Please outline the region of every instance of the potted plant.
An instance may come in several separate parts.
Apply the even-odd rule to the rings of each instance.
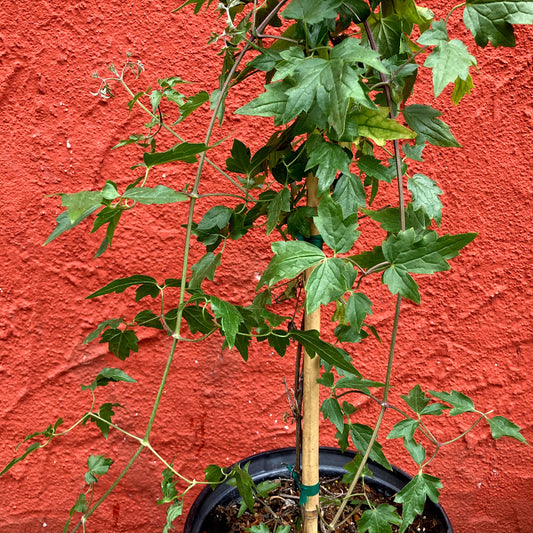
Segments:
[[[302,504],[302,531],[317,532],[321,520],[319,486],[319,417],[332,421],[341,451],[352,445],[357,451],[348,468],[349,489],[339,503],[339,513],[320,527],[334,531],[359,479],[372,477],[366,466],[370,459],[385,469],[392,468],[377,440],[385,416],[393,411],[399,419],[385,437],[400,440],[416,467],[414,476],[394,497],[401,511],[386,503],[364,502],[356,526],[362,531],[406,531],[429,499],[436,504],[442,484],[426,471],[441,449],[486,421],[494,438],[506,436],[525,442],[519,427],[503,416],[479,410],[468,396],[458,391],[425,391],[419,384],[403,392],[402,402],[391,402],[393,366],[402,301],[421,302],[416,276],[449,270],[451,260],[475,238],[475,234],[438,234],[442,216],[441,190],[433,179],[409,168],[423,161],[423,149],[429,144],[445,148],[460,146],[436,108],[415,98],[419,69],[431,69],[435,99],[452,83],[454,104],[471,91],[476,59],[461,40],[452,36],[449,21],[461,12],[478,45],[514,45],[512,24],[532,23],[531,10],[526,3],[467,2],[453,8],[444,20],[437,20],[429,9],[416,6],[414,1],[268,0],[262,4],[235,0],[216,6],[226,25],[212,39],[221,42],[222,65],[217,91],[185,94],[180,76],[160,77],[157,88],[133,91],[128,74],[140,75],[144,65],[130,56],[121,70],[112,66],[110,77],[98,77],[98,95],[108,99],[118,87],[130,94],[129,109],[138,106],[149,116],[146,132],[123,139],[117,147],[136,145],[143,149],[142,158],[135,152],[138,177],[125,187],[108,179],[99,190],[60,194],[63,211],[47,243],[92,217],[92,230],[105,234],[96,255],[103,256],[129,212],[144,204],[188,206],[177,232],[184,231],[180,273],[161,281],[143,272],[112,280],[90,294],[88,299],[129,291],[142,309],[132,317],[106,318],[86,337],[86,343],[100,341],[123,362],[138,349],[138,329],[152,328],[169,344],[169,354],[144,435],[134,435],[113,420],[117,403],[99,401],[100,389],[111,383],[132,383],[136,380],[120,368],[104,367],[84,389],[93,397],[90,410],[66,430],[61,419],[23,439],[25,449],[4,467],[2,474],[50,441],[84,424],[95,423],[105,437],[117,430],[139,445],[135,453],[104,494],[99,494],[95,482],[110,469],[112,459],[99,454],[89,456],[85,488],[71,508],[64,531],[84,526],[144,451],[149,452],[164,465],[161,504],[168,504],[166,532],[182,513],[184,497],[201,482],[187,478],[149,442],[170,372],[183,345],[220,335],[225,348],[236,350],[246,361],[252,344],[268,347],[296,365],[292,386],[287,386],[291,415],[296,425],[296,455],[292,473]],[[272,256],[245,304],[222,297],[211,282],[222,277],[223,252],[241,238],[271,243]],[[234,112],[242,116],[272,118],[275,128],[266,136],[259,130],[252,139],[215,140],[213,132],[221,124],[234,87],[262,75],[265,84]],[[256,486],[243,463],[230,469],[212,465],[206,467],[207,482],[215,486],[227,481],[237,485],[246,507],[253,511],[255,496],[265,497],[273,486]],[[384,337],[389,345],[384,374],[362,375],[357,369],[358,343]],[[380,284],[389,291],[393,317],[392,330],[384,333],[372,325],[372,296]],[[204,104],[213,110],[208,129],[197,138],[182,135],[180,128]],[[194,165],[188,179],[171,188],[153,178],[162,165]],[[435,435],[441,416],[474,415],[471,425],[442,440]],[[379,409],[374,426],[361,423],[358,403],[352,398],[362,396]],[[208,166],[220,174],[233,189],[214,190],[206,179]],[[181,8],[210,13],[211,0],[188,0]],[[210,160],[210,151],[227,150],[225,169]],[[276,522],[277,533],[290,530],[289,524]],[[269,531],[265,522],[251,531]],[[164,134],[175,140],[170,148]],[[329,391],[321,401],[320,389]]]

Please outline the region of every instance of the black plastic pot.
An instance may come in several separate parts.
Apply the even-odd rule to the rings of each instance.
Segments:
[[[212,490],[209,486],[204,489],[192,505],[185,524],[184,533],[202,533],[207,518],[211,511],[219,505],[228,505],[239,497],[237,488],[223,484]],[[242,466],[249,462],[249,472],[255,483],[270,479],[291,477],[286,465],[295,465],[295,448],[283,448],[261,453],[239,461]],[[403,488],[411,478],[408,474],[394,467],[392,471],[387,470],[375,463],[370,462],[368,466],[374,475],[374,479],[365,479],[368,484],[386,496],[391,496]],[[347,451],[343,454],[338,448],[321,447],[320,452],[320,475],[325,476],[341,476],[345,473],[344,465],[352,460],[355,456],[354,452]],[[453,529],[447,516],[441,506],[428,501],[424,513],[435,518],[443,525],[439,533],[453,533]]]

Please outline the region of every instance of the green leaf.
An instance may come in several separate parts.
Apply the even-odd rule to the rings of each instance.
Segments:
[[[383,230],[389,233],[397,233],[401,231],[400,210],[397,208],[388,208],[375,211],[366,209],[360,209],[363,213],[373,220],[378,222]],[[422,210],[414,211],[412,203],[409,203],[405,211],[405,222],[406,228],[412,228],[416,231],[421,230],[426,230],[430,223],[430,220],[426,213]]]
[[[87,473],[85,473],[85,482],[91,485],[98,481],[98,477],[104,474],[108,471],[110,467],[113,463],[113,460],[104,456],[98,455],[92,455],[87,459],[87,464],[89,469]]]
[[[103,198],[103,193],[100,191],[79,191],[81,192],[70,194],[61,194],[62,202],[62,206],[66,207],[69,219],[72,224],[78,223],[79,219],[85,215],[89,211],[93,211],[102,205]]]
[[[91,234],[97,230],[102,226],[106,224],[111,224],[116,226],[124,209],[122,206],[118,206],[114,207],[105,207],[100,211],[98,213],[93,224],[93,228],[91,230]]]
[[[389,111],[387,107],[381,107],[376,110],[365,108],[355,112],[350,115],[357,124],[360,135],[370,139],[380,146],[383,146],[387,140],[406,139],[412,139],[417,135],[413,131],[388,117]]]
[[[268,480],[267,480],[258,484],[256,487],[257,494],[262,498],[266,498],[272,491],[280,487],[280,483],[279,482],[275,482]]]
[[[428,404],[430,400],[424,393],[418,384],[410,390],[408,395],[401,395],[401,396],[410,408],[417,414],[421,414]]]
[[[473,80],[470,74],[465,81],[460,78],[456,78],[454,89],[452,95],[452,101],[454,105],[458,105],[459,103],[466,94],[470,94],[471,91],[474,87]]]
[[[402,514],[403,518],[400,533],[404,533],[417,515],[423,514],[426,497],[429,497],[434,503],[438,503],[439,491],[442,487],[442,484],[438,478],[426,474],[418,473],[395,497],[395,502],[402,504]]]
[[[123,194],[123,198],[131,199],[139,203],[148,205],[155,204],[165,204],[186,201],[190,198],[185,194],[162,185],[158,185],[153,188],[149,187],[136,187],[128,190]]]
[[[171,533],[169,532],[175,528],[171,525],[176,519],[182,515],[183,511],[183,501],[179,499],[175,499],[172,503],[167,509],[166,518],[166,523],[161,533]]]
[[[290,202],[291,198],[289,189],[283,188],[274,198],[269,204],[267,210],[267,220],[266,231],[268,235],[274,230],[278,223],[281,212],[290,212],[291,208]]]
[[[443,411],[447,409],[449,409],[449,407],[440,403],[434,402],[436,403],[431,403],[426,406],[421,413],[423,415],[429,415],[438,416],[442,415]]]
[[[100,386],[107,386],[109,383],[122,381],[123,382],[136,383],[136,380],[132,378],[123,371],[119,369],[106,367],[106,368],[99,372],[95,379],[91,384],[86,386],[84,385],[81,386],[81,390],[94,390]]]
[[[155,279],[149,276],[141,275],[134,275],[124,278],[116,279],[95,292],[86,297],[87,299],[92,298],[106,294],[117,293],[117,294],[125,291],[129,287],[137,285],[149,285],[157,288],[159,293],[160,288]]]
[[[325,254],[317,247],[304,241],[281,241],[270,244],[275,255],[267,267],[258,284],[258,288],[264,285],[271,286],[284,279],[292,279],[308,268],[315,266],[326,258]]]
[[[250,149],[237,139],[234,139],[233,145],[231,151],[231,158],[226,159],[226,167],[228,171],[244,174],[248,174],[251,166],[251,153]]]
[[[324,341],[319,338],[319,332],[315,330],[305,331],[295,330],[290,332],[290,337],[295,339],[298,342],[303,345],[310,357],[317,355],[330,366],[334,366],[337,370],[341,370],[351,375],[360,376],[359,372],[352,366],[350,356],[343,350],[332,345]]]
[[[355,65],[359,63],[363,63],[369,67],[377,71],[385,74],[389,74],[388,70],[380,59],[380,54],[373,50],[362,45],[359,39],[344,39],[331,50],[331,59],[342,59],[346,61],[351,65]]]
[[[162,98],[162,92],[158,90],[154,90],[149,96],[150,101],[152,106],[152,113],[154,113],[155,114]]]
[[[425,161],[422,157],[422,153],[427,144],[425,140],[422,136],[417,137],[417,142],[413,145],[406,143],[401,146],[406,156],[410,159],[417,161]]]
[[[341,7],[350,19],[356,23],[360,23],[364,21],[369,17],[371,12],[368,5],[362,0],[346,0],[342,3]]]
[[[387,436],[387,440],[388,439],[400,438],[408,440],[413,440],[415,432],[419,426],[419,421],[408,418],[401,420],[395,424]]]
[[[143,155],[143,159],[146,166],[150,168],[156,165],[164,164],[176,161],[182,161],[188,163],[195,163],[197,160],[197,154],[205,151],[209,148],[205,144],[201,143],[185,143],[178,143],[168,150],[164,152],[149,153],[145,152]]]
[[[318,209],[318,216],[314,217],[313,221],[325,243],[337,254],[341,254],[350,251],[360,234],[357,230],[358,224],[356,212],[345,218],[343,215],[342,207],[334,202],[329,195],[325,194],[321,199]]]
[[[363,393],[368,396],[370,395],[369,387],[384,387],[385,383],[370,380],[360,377],[351,375],[341,377],[335,384],[335,389],[342,388],[347,388],[357,390]],[[345,404],[348,402],[343,402],[343,409],[345,409]]]
[[[344,465],[346,472],[343,476],[342,481],[347,484],[351,484],[361,465],[362,459],[362,454],[357,453],[353,459],[349,462]],[[367,464],[365,464],[362,471],[361,476],[372,479],[373,475]],[[340,436],[342,434],[339,432],[336,436]],[[346,425],[345,430],[347,436],[347,427]],[[346,442],[346,448],[348,445],[347,440]]]
[[[448,40],[446,29],[446,25],[444,21],[434,21],[432,25],[433,30],[426,31],[417,41],[423,45],[436,45],[432,52],[425,61],[424,66],[433,69],[433,84],[435,97],[438,97],[444,89],[450,83],[455,83],[457,78],[468,80],[470,66],[477,66],[476,58],[470,54],[465,44],[458,39]]]
[[[407,182],[407,187],[413,196],[413,208],[416,210],[423,209],[430,219],[434,219],[436,223],[440,226],[442,215],[442,203],[438,197],[444,192],[437,186],[435,181],[424,175],[416,173]]]
[[[248,463],[244,468],[244,469],[239,466],[235,466],[232,471],[232,475],[237,487],[239,493],[244,503],[249,511],[253,511],[254,503],[255,500],[253,491],[254,485],[252,478],[248,472]]]
[[[137,93],[136,93],[131,100],[127,102],[128,110],[131,112],[132,109],[135,104],[140,98],[146,94],[144,91],[142,91]]]
[[[309,278],[306,284],[306,301],[305,301],[307,313],[311,313],[318,308],[320,304],[325,305],[340,298],[346,292],[351,289],[356,277],[356,272],[352,265],[339,258],[327,258],[314,269]]]
[[[163,92],[163,97],[169,101],[174,103],[178,105],[179,106],[183,105],[185,102],[185,95],[184,95],[178,91],[170,87],[166,87]]]
[[[391,265],[383,274],[382,280],[385,285],[386,283],[392,295],[400,294],[402,297],[410,299],[416,303],[420,303],[420,294],[418,290],[418,286],[412,277],[405,268],[401,266]]]
[[[67,211],[65,211],[56,217],[56,226],[52,232],[43,244],[43,246],[47,244],[56,238],[63,233],[74,228],[76,226],[91,215],[94,212],[101,207],[102,204],[94,205],[89,208],[75,220],[72,222]]]
[[[395,235],[391,235],[383,244],[383,254],[393,267],[401,267],[413,273],[430,274],[435,272],[449,270],[450,266],[446,261],[457,256],[460,250],[474,239],[477,234],[446,235],[439,237],[435,231],[416,232],[412,227]]]
[[[398,515],[394,506],[384,503],[375,508],[367,509],[362,515],[357,524],[358,531],[361,533],[393,533],[390,524],[401,525],[402,520]]]
[[[162,497],[156,502],[159,506],[166,503],[170,503],[179,495],[175,487],[176,481],[173,480],[174,475],[171,468],[165,468],[162,473],[163,480],[161,481]]]
[[[11,460],[4,468],[0,473],[0,477],[2,475],[12,468],[14,465],[23,460],[31,453],[41,447],[41,445],[39,442],[35,442],[27,447],[23,454]]]
[[[231,208],[222,205],[218,205],[209,209],[204,215],[197,227],[198,232],[209,233],[214,232],[218,235],[221,229],[225,228],[229,224],[233,211]]]
[[[112,328],[105,330],[101,337],[100,343],[108,343],[109,350],[121,360],[123,361],[128,358],[131,352],[138,352],[138,339],[134,331],[130,330],[123,330]]]
[[[350,436],[354,445],[358,452],[364,455],[369,445],[373,433],[373,429],[367,425],[357,424],[350,424]],[[382,451],[382,446],[375,440],[370,453],[370,459],[375,461],[388,470],[392,470],[392,468]]]
[[[185,103],[179,104],[180,113],[180,117],[173,125],[180,123],[197,109],[202,106],[205,102],[209,101],[209,94],[205,91],[200,91],[200,92],[186,99]]]
[[[337,171],[341,171],[344,174],[349,174],[351,158],[341,146],[325,141],[321,135],[312,135],[306,143],[306,149],[309,159],[306,167],[306,171],[316,167],[314,173],[319,182],[318,187],[318,191],[319,195],[328,190],[336,177]]]
[[[529,0],[467,0],[463,15],[465,24],[474,36],[476,43],[483,48],[490,42],[494,47],[501,46],[515,47],[515,40],[512,24],[533,24],[533,3]]]
[[[251,341],[250,334],[251,330],[244,322],[239,324],[238,332],[236,336],[234,345],[237,349],[244,361],[247,361],[249,356],[249,348]]]
[[[189,288],[193,289],[200,288],[202,283],[206,278],[213,281],[216,269],[221,263],[221,253],[216,254],[216,255],[211,252],[207,252],[196,264],[192,265],[191,269],[193,273],[189,282]]]
[[[231,349],[235,344],[235,339],[239,329],[239,325],[243,320],[242,316],[236,307],[230,303],[213,296],[211,296],[210,299],[211,308],[217,320],[220,320],[221,329],[226,339],[229,348]]]
[[[386,263],[381,246],[375,246],[372,251],[368,251],[355,255],[348,257],[348,259],[355,263],[358,267],[362,269],[367,270],[376,266],[382,263]]]
[[[328,419],[334,424],[338,431],[342,431],[344,426],[344,416],[338,401],[335,397],[331,397],[324,400],[320,409],[323,414],[324,419]]]
[[[225,476],[224,470],[219,466],[214,464],[210,464],[204,469],[205,475],[205,479],[208,483],[217,485]]]
[[[397,55],[400,51],[402,35],[402,21],[399,16],[394,15],[383,17],[381,13],[370,15],[368,21],[378,49],[383,58],[389,58]]]
[[[90,416],[88,420],[95,423],[102,433],[107,440],[109,433],[109,423],[111,423],[111,417],[115,415],[113,408],[121,405],[117,403],[105,403],[100,406],[98,414],[99,418],[95,418],[94,416]]]
[[[352,214],[357,214],[359,206],[366,206],[366,197],[364,188],[360,178],[356,175],[352,173],[343,173],[335,184],[335,188],[331,196],[335,203],[341,206],[344,217],[347,217]]]
[[[417,24],[420,28],[422,34],[428,27],[433,18],[433,14],[430,9],[418,7],[413,0],[394,0],[394,9],[402,18],[412,24]]]
[[[286,331],[282,330],[274,330],[267,338],[269,344],[282,358],[285,354],[287,349],[290,344],[290,339]]]
[[[368,315],[372,315],[372,303],[368,297],[364,294],[355,292],[350,295],[346,307],[346,313],[345,317],[348,322],[357,329],[360,330],[364,321]]]
[[[118,318],[116,319],[109,319],[102,322],[98,325],[96,329],[91,332],[85,339],[82,344],[86,344],[94,340],[99,337],[102,331],[108,327],[116,329],[124,322],[124,318]]]
[[[287,82],[278,82],[265,86],[265,92],[260,95],[235,111],[235,114],[249,116],[274,117],[274,124],[277,126],[284,123],[284,116],[287,104],[288,97],[285,91],[291,87]]]
[[[520,442],[527,443],[526,439],[523,436],[520,432],[521,428],[506,418],[502,416],[494,416],[488,420],[491,430],[492,437],[495,439],[498,439],[505,436],[513,438],[520,441]]]
[[[339,0],[293,0],[283,12],[283,18],[299,20],[308,24],[315,24],[320,22],[325,19],[333,19],[337,17],[337,9],[342,2]]]
[[[430,394],[439,399],[451,405],[452,407],[449,414],[452,416],[461,414],[469,412],[476,412],[473,401],[468,397],[462,393],[455,390],[451,390],[450,393],[445,392],[429,391]]]
[[[436,146],[451,147],[459,147],[461,146],[451,133],[448,125],[443,121],[438,118],[443,114],[441,112],[426,105],[415,104],[404,107],[403,113],[405,120],[410,128],[414,130],[418,135],[431,144]],[[417,138],[417,144],[421,139]]]
[[[307,58],[298,65],[294,72],[294,85],[286,91],[288,98],[282,121],[287,122],[298,116],[303,112],[308,112],[315,117],[316,124],[321,127],[329,126],[334,129],[338,137],[342,137],[346,127],[346,118],[349,109],[355,102],[373,110],[376,106],[368,97],[362,86],[356,70],[350,65],[350,61],[344,58],[335,58],[334,47],[330,60],[314,57]],[[350,115],[350,122],[354,117],[356,115]]]
[[[85,514],[88,509],[86,495],[84,494],[80,494],[77,500],[70,510],[69,513],[69,518],[65,524],[63,531],[63,533],[68,533],[70,525],[71,520],[75,513],[79,512],[80,513]]]
[[[422,465],[426,458],[426,451],[422,444],[418,443],[413,439],[404,439],[403,443],[414,462],[420,466]]]
[[[183,317],[186,321],[189,328],[192,334],[199,332],[205,335],[212,332],[217,328],[214,318],[204,307],[194,305],[184,306],[183,313]],[[168,314],[165,317],[167,322],[172,321]],[[175,314],[174,319],[175,321]]]
[[[138,326],[147,327],[163,330],[164,328],[160,316],[156,314],[150,310],[143,310],[134,317],[134,321]]]
[[[366,175],[387,183],[391,183],[392,179],[396,177],[396,169],[392,167],[387,167],[381,164],[380,160],[370,155],[365,155],[358,158],[357,165],[360,171],[366,174]]]

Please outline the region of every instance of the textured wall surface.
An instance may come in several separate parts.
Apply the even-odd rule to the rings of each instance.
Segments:
[[[118,67],[130,51],[147,66],[141,80],[132,83],[137,91],[155,84],[158,77],[174,75],[196,82],[195,89],[214,90],[219,59],[213,52],[218,45],[206,45],[211,30],[205,17],[188,18],[190,10],[171,15],[172,3],[155,0],[61,1],[4,1],[0,13],[0,93],[3,148],[0,152],[2,197],[0,309],[0,468],[13,458],[14,447],[28,433],[41,430],[61,416],[69,427],[91,406],[89,393],[79,391],[105,366],[121,367],[139,383],[110,385],[97,393],[100,402],[121,402],[116,419],[132,433],[143,434],[168,351],[149,330],[141,337],[140,351],[123,364],[97,344],[81,345],[86,335],[103,319],[138,313],[131,293],[87,301],[83,297],[117,277],[147,273],[158,279],[180,276],[181,225],[185,207],[141,208],[124,217],[110,252],[93,260],[99,241],[85,225],[42,248],[61,209],[55,193],[100,188],[107,178],[124,185],[140,172],[128,169],[142,157],[135,146],[112,152],[108,149],[141,127],[146,118],[135,111],[127,115],[127,96],[117,88],[117,98],[105,101],[90,95],[99,84],[89,75],[113,61]],[[533,441],[531,220],[533,120],[532,29],[517,28],[517,48],[480,52],[474,92],[456,109],[449,102],[449,88],[436,103],[465,149],[428,148],[418,170],[435,179],[445,191],[443,232],[480,232],[478,237],[453,264],[453,271],[420,280],[423,297],[421,306],[405,303],[395,373],[396,397],[418,382],[426,389],[459,389],[472,396],[482,410],[494,409],[521,425],[528,440]],[[199,476],[208,462],[231,462],[258,451],[291,444],[295,428],[282,420],[287,407],[282,378],[291,376],[291,356],[281,359],[262,345],[245,365],[235,351],[222,351],[215,337],[180,352],[175,360],[151,444],[188,476]],[[442,501],[458,533],[528,533],[533,530],[533,452],[511,439],[492,440],[485,427],[443,451],[432,472],[443,477]],[[113,430],[104,442],[93,425],[79,428],[31,456],[0,479],[0,533],[61,531],[69,510],[84,487],[87,456],[97,453],[112,457],[116,462],[96,487],[101,495],[132,455],[136,445]],[[88,532],[155,532],[163,529],[165,509],[157,506],[162,468],[146,453],[89,523]],[[268,259],[268,245],[252,241],[231,243],[224,272],[210,288],[239,304],[247,299]],[[381,370],[387,347],[372,341],[352,352],[360,371]],[[384,288],[376,288],[373,323],[386,338],[392,319],[391,299]],[[232,118],[215,136],[257,134],[271,122]],[[162,182],[178,190],[193,179],[192,168],[158,171]],[[205,131],[208,115],[203,111],[181,131],[186,138]],[[392,443],[385,443],[392,461],[412,473],[413,466]],[[468,422],[451,419],[436,430],[440,436],[453,435]],[[228,140],[211,157],[222,165],[232,144]],[[238,87],[230,113],[253,86]],[[411,102],[430,103],[427,84]],[[442,17],[453,3],[447,1],[431,7]],[[324,425],[323,444],[332,444],[334,430]],[[367,415],[369,422],[378,414],[371,408]]]

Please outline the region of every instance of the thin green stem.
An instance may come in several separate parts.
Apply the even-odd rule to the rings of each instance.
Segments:
[[[450,444],[459,440],[462,438],[474,428],[483,420],[486,418],[486,414],[482,414],[476,422],[475,422],[466,430],[456,437],[448,441],[446,441],[440,444],[440,446],[444,446]]]
[[[383,419],[388,407],[388,398],[391,385],[392,370],[400,316],[402,298],[399,293],[396,298],[395,310],[387,366],[383,398],[380,411],[371,437],[361,463],[347,492],[330,526],[330,530],[334,530],[362,473],[364,467],[369,459],[373,446],[376,441]],[[405,208],[404,203],[400,148],[398,141],[394,141],[394,154],[398,185],[398,199],[400,211],[400,220],[401,230],[405,231]],[[391,119],[395,118],[390,87],[387,83],[384,87],[384,92],[389,108],[389,112]],[[364,26],[372,49],[379,52],[377,47],[370,27],[367,21],[364,21]],[[379,73],[383,83],[388,81],[383,73]]]
[[[447,25],[450,17],[454,11],[462,7],[466,6],[466,3],[462,3],[457,5],[452,8],[451,9],[446,17],[445,22],[446,26]]]
[[[69,428],[61,432],[57,433],[54,434],[54,437],[65,435],[71,431],[80,424],[81,424],[86,420],[90,413],[86,413],[82,418],[75,423]],[[93,405],[94,407],[94,402]],[[92,410],[92,405],[91,408]]]
[[[86,521],[93,513],[107,498],[119,483],[124,476],[131,467],[144,448],[142,444],[137,450],[130,460],[119,475],[99,500],[95,503],[93,507],[88,510],[83,516],[81,521],[76,525],[72,532],[73,533],[78,529],[80,525],[83,525],[83,530]]]
[[[143,444],[143,439],[137,436],[130,433],[113,423],[101,417],[96,413],[90,412],[88,415],[99,420],[103,422],[110,427],[111,427],[115,429],[125,435],[134,440],[139,444]]]
[[[392,369],[400,316],[401,302],[402,298],[399,294],[396,299],[396,303],[394,319],[390,344],[387,368],[385,382],[382,405],[370,440],[360,465],[348,490],[338,510],[329,527],[332,532],[334,530],[347,504],[355,489],[355,487],[370,456],[373,446],[377,439],[378,433],[382,423],[387,408],[387,401],[391,385]]]
[[[199,483],[195,480],[190,480],[181,474],[176,470],[160,455],[156,451],[149,442],[143,442],[143,446],[144,446],[160,461],[169,469],[173,472],[172,473],[190,485],[195,485]]]
[[[206,197],[232,197],[240,199],[246,202],[250,201],[249,200],[249,197],[244,197],[236,194],[226,193],[205,193],[198,195],[199,200],[200,199]]]

